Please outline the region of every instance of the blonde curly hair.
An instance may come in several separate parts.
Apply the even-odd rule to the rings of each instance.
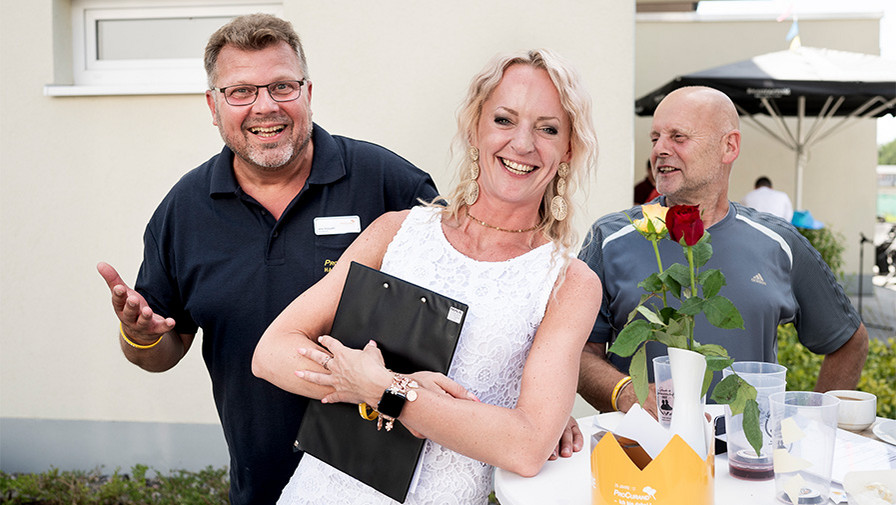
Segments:
[[[473,78],[466,96],[459,109],[457,118],[458,128],[452,147],[452,155],[456,163],[459,182],[452,191],[436,198],[434,202],[446,203],[442,212],[458,222],[465,212],[464,189],[471,180],[468,168],[470,139],[474,138],[484,103],[501,81],[506,70],[513,65],[527,65],[544,70],[548,73],[560,96],[561,105],[569,117],[571,125],[570,141],[571,145],[570,173],[567,179],[566,196],[570,198],[578,186],[585,181],[596,160],[597,154],[597,138],[593,127],[590,96],[583,85],[577,71],[564,59],[548,49],[537,49],[524,52],[499,55],[487,64],[482,71]],[[539,212],[539,227],[546,238],[559,245],[565,256],[571,254],[578,243],[578,237],[571,223],[574,205],[570,205],[568,216],[562,221],[555,220],[550,211],[550,203],[555,194],[555,184],[549,184],[544,194]]]

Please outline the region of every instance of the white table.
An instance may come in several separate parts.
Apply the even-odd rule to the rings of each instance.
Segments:
[[[590,455],[587,447],[570,457],[548,462],[536,477],[526,478],[497,468],[495,476],[495,490],[501,505],[591,505],[591,492]],[[715,503],[721,505],[752,505],[766,503],[772,504],[776,502],[774,498],[775,490],[774,480],[751,482],[735,479],[728,474],[727,455],[722,454],[715,457]]]
[[[592,424],[593,416],[578,419],[580,428],[585,437],[585,447],[570,458],[562,458],[547,462],[538,475],[529,479],[501,469],[496,469],[495,478],[495,491],[501,505],[591,505],[590,438],[593,431]],[[719,505],[743,505],[776,504],[774,479],[764,481],[745,481],[729,476],[727,454],[719,454],[715,460],[715,503]]]

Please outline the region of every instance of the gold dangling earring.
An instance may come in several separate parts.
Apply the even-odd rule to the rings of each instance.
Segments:
[[[556,182],[556,194],[552,199],[550,205],[550,210],[554,219],[558,221],[562,221],[568,216],[568,203],[564,197],[567,183],[566,178],[569,174],[570,168],[567,163],[561,162],[558,167]]]
[[[471,146],[468,151],[471,162],[470,165],[470,170],[471,180],[468,182],[464,192],[464,201],[468,206],[472,206],[477,201],[479,194],[479,186],[477,180],[480,173],[480,168],[478,164],[479,156],[479,151],[475,146]]]

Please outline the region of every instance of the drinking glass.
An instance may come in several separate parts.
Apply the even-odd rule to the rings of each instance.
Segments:
[[[674,392],[672,380],[671,367],[668,355],[653,358],[654,378],[656,394],[657,412],[659,422],[665,428],[669,428],[674,404]]]
[[[794,505],[809,505],[826,503],[829,499],[834,449],[836,439],[839,398],[821,393],[798,391],[786,391],[770,394],[769,399],[774,450],[773,455],[776,496],[779,502]]]
[[[773,458],[772,431],[769,421],[770,417],[769,396],[774,393],[783,392],[785,388],[785,379],[778,374],[737,374],[757,390],[757,401],[759,408],[759,424],[762,435],[762,446],[758,455],[755,450],[748,442],[743,427],[743,414],[733,415],[728,405],[725,406],[725,420],[729,473],[734,477],[746,480],[769,480],[774,477]],[[733,373],[730,369],[723,369],[723,376],[727,377]]]
[[[733,363],[730,367],[735,372],[742,377],[753,374],[759,374],[779,377],[786,380],[786,375],[787,369],[785,366],[775,363],[756,361],[738,361]],[[725,369],[729,374],[731,370]]]

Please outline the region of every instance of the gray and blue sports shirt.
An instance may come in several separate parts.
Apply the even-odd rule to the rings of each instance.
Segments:
[[[723,330],[710,325],[701,313],[697,318],[694,338],[702,344],[718,344],[724,346],[734,360],[775,362],[777,357],[777,325],[793,321],[803,345],[816,354],[829,354],[847,342],[860,325],[859,317],[830,270],[819,254],[793,226],[781,219],[732,202],[726,217],[708,229],[712,237],[713,255],[703,269],[718,268],[725,275],[727,283],[719,292],[734,303],[743,317],[745,329]],[[612,342],[624,326],[628,315],[637,305],[644,291],[636,285],[658,269],[651,243],[636,231],[625,214],[636,220],[642,217],[640,205],[626,211],[605,215],[594,224],[579,255],[599,276],[603,285],[603,298],[600,311],[589,342]],[[670,240],[661,240],[659,246],[664,268],[676,262],[686,264],[683,248]],[[630,359],[608,354],[610,361],[623,372],[628,371]],[[652,341],[648,346],[648,359],[665,354],[664,345]]]

